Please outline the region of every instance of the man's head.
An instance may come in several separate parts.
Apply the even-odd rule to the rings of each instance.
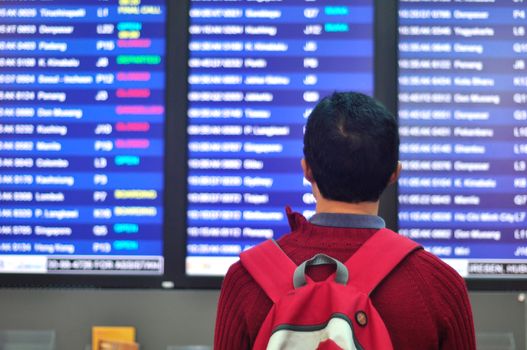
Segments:
[[[349,93],[335,93],[319,102],[312,112],[307,122],[304,138],[304,156],[308,169],[309,180],[315,182],[322,196],[326,199],[348,203],[371,202],[376,202],[388,184],[396,175],[392,176],[398,170],[398,151],[399,143],[398,128],[396,119],[382,104],[370,97],[359,93],[347,92]]]

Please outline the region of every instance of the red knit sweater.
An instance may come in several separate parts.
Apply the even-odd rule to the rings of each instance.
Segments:
[[[434,256],[421,249],[407,257],[377,288],[371,295],[373,304],[386,324],[395,349],[406,350],[426,350],[430,349],[461,350],[476,350],[472,313],[464,281],[454,270]],[[224,350],[251,349],[261,326],[273,303],[239,262],[231,266],[224,280],[218,306],[215,334],[214,350]],[[324,253],[345,262],[376,230],[318,226],[307,223],[303,217],[297,215],[290,218],[293,231],[278,240],[279,245],[297,265],[318,253]],[[332,273],[330,266],[316,266],[307,272],[316,282],[326,278]]]

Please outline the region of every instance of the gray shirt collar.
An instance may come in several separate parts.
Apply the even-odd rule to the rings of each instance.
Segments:
[[[315,225],[322,226],[350,228],[379,229],[385,228],[385,222],[381,217],[372,215],[347,214],[333,213],[317,213],[310,218],[310,223]]]

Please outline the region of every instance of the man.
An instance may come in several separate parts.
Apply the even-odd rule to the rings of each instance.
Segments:
[[[312,185],[313,193],[317,201],[315,214],[308,223],[300,214],[287,213],[293,231],[276,241],[282,249],[297,265],[321,252],[344,262],[369,238],[384,226],[384,221],[377,216],[380,196],[387,185],[396,182],[401,168],[398,158],[399,135],[396,120],[380,103],[365,95],[356,93],[335,93],[320,102],[309,116],[304,137],[304,158],[301,163],[305,177]],[[454,270],[431,254],[423,250],[417,250],[404,259],[371,294],[372,302],[386,325],[394,348],[404,350],[416,349],[475,350],[474,330],[471,309],[464,281]],[[271,301],[239,261],[231,266],[225,278],[220,297],[216,324],[214,349],[218,350],[251,349],[260,327],[272,306]],[[320,281],[328,277],[332,271],[329,265],[311,267],[308,273],[313,280]]]

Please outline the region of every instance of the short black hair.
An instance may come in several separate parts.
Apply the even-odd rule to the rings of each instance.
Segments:
[[[377,201],[388,184],[391,175],[397,167],[399,142],[398,126],[396,118],[378,101],[364,94],[352,92],[336,92],[321,100],[313,110],[308,119],[304,136],[304,157],[312,171],[313,177],[323,197],[327,199],[352,203],[367,201]]]

